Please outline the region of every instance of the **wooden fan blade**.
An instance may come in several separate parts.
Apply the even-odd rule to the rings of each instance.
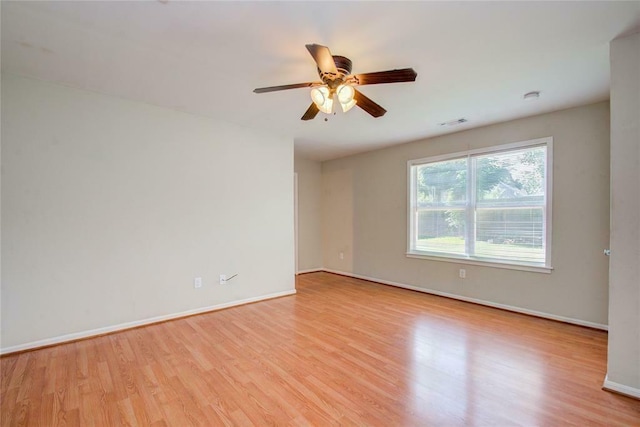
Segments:
[[[362,85],[381,84],[388,83],[411,82],[415,81],[417,74],[412,68],[407,68],[403,69],[400,69],[385,71],[361,74],[354,75],[355,81],[357,84]]]
[[[328,47],[316,44],[307,44],[306,47],[314,59],[321,73],[326,73],[336,75],[339,73],[336,67],[335,62]]]
[[[285,85],[268,87],[258,88],[254,89],[253,93],[263,93],[277,91],[307,87],[311,87],[317,85],[321,85],[321,82],[307,82],[305,83],[301,83]]]
[[[312,103],[304,114],[301,118],[301,120],[310,120],[314,118],[318,114],[319,110],[315,103]]]
[[[375,118],[383,116],[386,112],[386,110],[378,104],[373,101],[357,90],[354,89],[355,93],[354,99],[356,100],[356,105],[364,110]]]

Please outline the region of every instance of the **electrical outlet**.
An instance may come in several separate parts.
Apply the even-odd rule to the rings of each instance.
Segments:
[[[340,260],[344,260],[344,252],[340,252],[339,255]]]
[[[464,279],[465,277],[466,279],[466,270],[464,269],[460,269],[459,272],[459,277]]]
[[[227,276],[223,274],[222,273],[219,277],[219,283],[221,284],[225,284],[227,280]]]
[[[201,288],[202,286],[202,279],[201,277],[197,277],[195,278],[194,279],[194,288]]]

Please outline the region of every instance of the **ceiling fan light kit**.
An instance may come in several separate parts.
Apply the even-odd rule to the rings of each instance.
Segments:
[[[376,118],[384,115],[386,110],[357,90],[354,86],[389,83],[414,82],[418,74],[411,68],[400,69],[355,75],[351,75],[352,61],[345,57],[331,54],[326,46],[315,44],[307,44],[306,48],[314,59],[317,65],[317,70],[321,81],[267,87],[254,89],[254,93],[264,93],[283,90],[307,87],[311,87],[310,95],[313,102],[301,118],[303,120],[311,120],[320,112],[331,115],[333,111],[334,98],[337,98],[338,102],[345,113],[357,105],[369,114]]]

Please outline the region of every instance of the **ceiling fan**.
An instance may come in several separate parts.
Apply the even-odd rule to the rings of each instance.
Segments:
[[[317,64],[317,68],[321,81],[300,83],[254,89],[254,93],[262,93],[306,87],[311,87],[311,97],[313,102],[301,118],[303,120],[311,120],[321,111],[330,115],[333,111],[334,97],[336,97],[344,113],[356,105],[364,110],[375,118],[383,116],[386,110],[356,89],[354,86],[389,83],[414,82],[418,74],[411,68],[400,69],[362,74],[351,74],[352,66],[352,60],[342,56],[332,55],[328,47],[316,44],[307,44],[306,47]]]

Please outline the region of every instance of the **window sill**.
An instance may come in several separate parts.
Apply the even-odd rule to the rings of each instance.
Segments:
[[[408,252],[405,254],[409,258],[423,259],[435,261],[448,262],[462,264],[476,265],[480,266],[506,269],[523,271],[541,273],[550,274],[553,269],[552,267],[515,264],[499,262],[485,261],[463,257],[448,256],[430,255]]]

